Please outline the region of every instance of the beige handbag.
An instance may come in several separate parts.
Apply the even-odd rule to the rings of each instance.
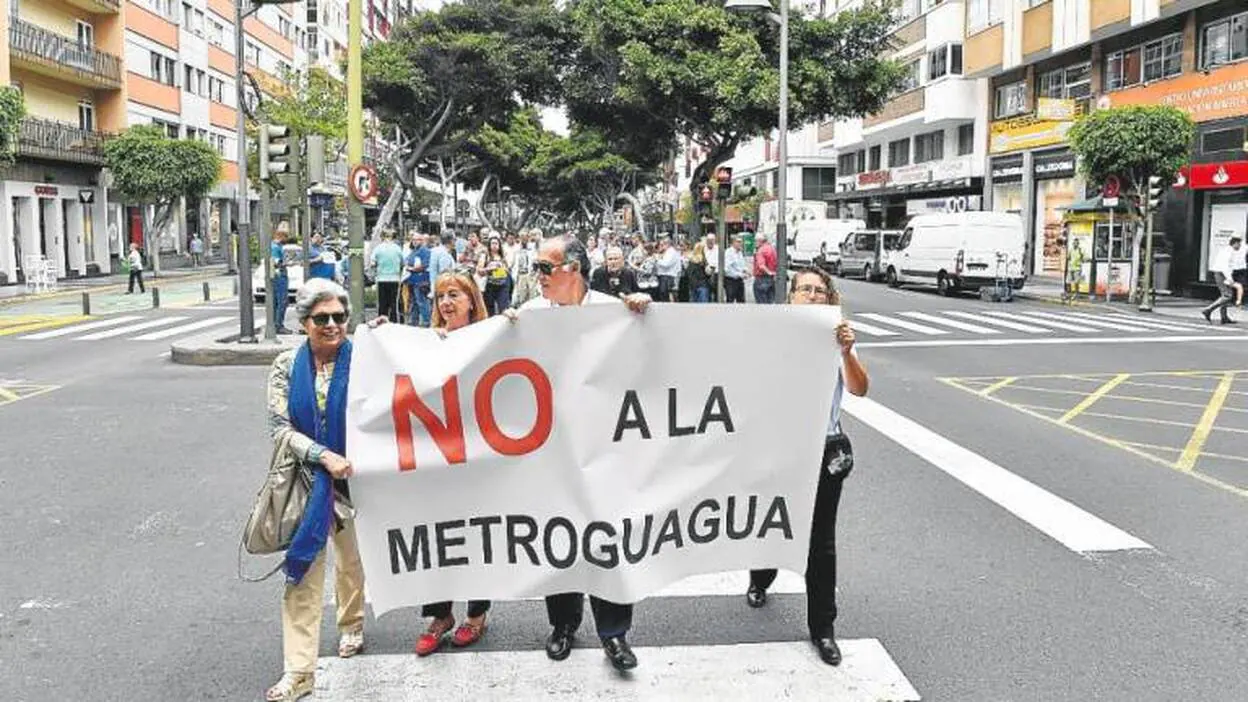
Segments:
[[[267,476],[256,497],[242,536],[239,552],[239,578],[255,582],[266,580],[282,568],[282,562],[266,574],[258,578],[252,578],[242,574],[242,550],[257,556],[285,551],[289,547],[301,520],[312,485],[312,475],[308,466],[298,459],[290,447],[288,433],[275,444]],[[334,495],[334,515],[339,524],[354,518],[354,510],[348,501],[335,490]]]

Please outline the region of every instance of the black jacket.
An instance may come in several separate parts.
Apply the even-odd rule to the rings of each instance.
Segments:
[[[626,267],[613,274],[609,273],[604,265],[595,270],[591,276],[590,286],[592,290],[618,297],[634,293],[639,291],[634,271]]]

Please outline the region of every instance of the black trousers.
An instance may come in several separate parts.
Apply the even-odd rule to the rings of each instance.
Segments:
[[[590,603],[599,637],[603,639],[625,635],[631,627],[633,605],[610,602],[590,595]],[[574,631],[581,624],[583,616],[583,593],[572,592],[547,596],[545,599],[549,622],[552,627],[565,627]]]
[[[399,282],[377,282],[378,300],[378,317],[385,317],[391,322],[398,322],[398,302]]]
[[[724,286],[725,284],[725,295],[727,303],[745,303],[745,287],[744,280],[740,278],[725,277]]]
[[[452,602],[449,601],[427,604],[422,607],[422,616],[443,619],[450,617],[452,612]],[[471,600],[468,602],[467,617],[472,618],[481,616],[490,610],[491,601],[487,600]]]
[[[140,292],[145,292],[144,282],[141,269],[131,269],[129,276],[128,292],[133,293],[136,281],[137,281]]]
[[[837,615],[836,594],[837,575],[835,525],[845,475],[833,477],[824,467],[827,458],[826,454],[821,464],[808,551],[808,559],[805,577],[807,600],[808,631],[812,639],[831,636]],[[760,569],[749,572],[751,585],[765,589],[773,583],[777,575],[777,569]]]

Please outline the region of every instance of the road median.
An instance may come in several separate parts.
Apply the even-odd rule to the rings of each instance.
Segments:
[[[303,335],[282,335],[271,341],[260,339],[250,343],[238,341],[239,334],[221,337],[219,331],[179,340],[171,345],[170,356],[174,363],[196,366],[269,366],[281,352],[296,347],[306,339]]]

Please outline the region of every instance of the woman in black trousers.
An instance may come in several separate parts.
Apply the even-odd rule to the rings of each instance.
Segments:
[[[857,396],[865,396],[869,384],[867,372],[853,348],[855,339],[852,327],[843,319],[835,332],[842,358],[842,366],[835,391],[835,406],[829,422],[815,501],[805,577],[807,597],[809,635],[823,662],[835,666],[841,662],[841,653],[835,641],[834,624],[837,615],[836,598],[836,519],[844,479],[852,468],[852,455],[840,427],[840,401],[845,389]],[[818,269],[802,269],[793,276],[789,292],[789,304],[841,304],[830,276]],[[750,607],[762,607],[766,602],[766,589],[776,580],[776,569],[751,570],[747,601]]]

